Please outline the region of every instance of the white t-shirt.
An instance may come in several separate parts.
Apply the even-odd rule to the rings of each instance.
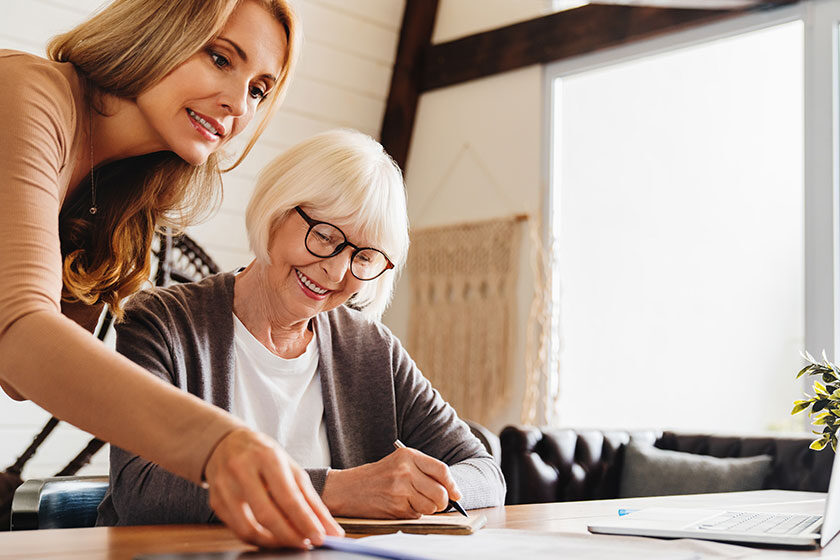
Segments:
[[[320,380],[317,367],[320,358],[315,334],[301,357],[286,360],[272,353],[255,338],[234,314],[235,372],[231,412],[253,429],[276,439],[297,463],[305,468],[330,467],[330,454],[323,415],[324,411]]]

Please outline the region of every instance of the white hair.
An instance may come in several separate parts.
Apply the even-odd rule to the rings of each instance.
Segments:
[[[359,292],[352,297],[350,303],[370,319],[379,319],[390,302],[396,277],[405,264],[409,244],[408,221],[404,185],[401,170],[376,140],[356,130],[338,129],[319,134],[301,142],[274,159],[261,171],[246,211],[246,225],[250,247],[260,264],[271,264],[268,249],[273,228],[299,206],[316,209],[319,215],[327,216],[337,224],[352,224],[369,243],[385,252],[395,267],[373,280],[364,282]]]

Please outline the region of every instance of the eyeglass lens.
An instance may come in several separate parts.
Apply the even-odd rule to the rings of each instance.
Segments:
[[[334,256],[341,245],[346,242],[346,238],[340,229],[327,223],[318,223],[311,227],[306,239],[306,246],[308,250],[318,257],[326,258]],[[386,270],[388,263],[386,256],[377,249],[366,248],[354,252],[351,262],[351,271],[353,275],[362,280],[373,279]]]

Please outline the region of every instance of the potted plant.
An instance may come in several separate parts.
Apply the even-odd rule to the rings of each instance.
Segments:
[[[840,425],[840,366],[831,363],[823,352],[823,362],[816,361],[808,352],[804,352],[803,356],[809,363],[797,373],[797,380],[804,375],[816,376],[813,386],[814,396],[805,394],[806,399],[795,401],[791,414],[797,414],[810,408],[808,413],[812,420],[812,424],[817,428],[822,425],[821,431],[812,430],[818,437],[810,445],[811,449],[822,450],[829,444],[836,453],[837,447],[837,430]]]

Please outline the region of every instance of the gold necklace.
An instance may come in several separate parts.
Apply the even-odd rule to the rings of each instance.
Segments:
[[[89,209],[89,214],[94,215],[97,213],[98,209],[96,205],[96,185],[94,173],[94,158],[92,126],[93,116],[93,111],[92,102],[89,105],[89,130],[90,152],[90,172],[91,194],[91,206]]]

